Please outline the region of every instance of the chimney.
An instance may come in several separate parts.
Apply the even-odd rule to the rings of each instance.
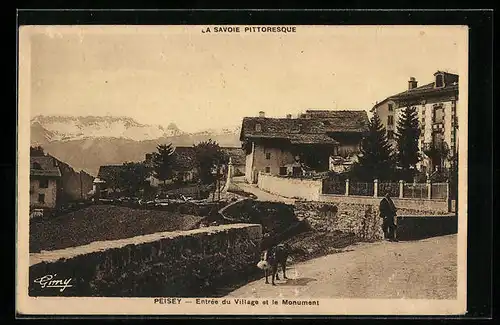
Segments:
[[[409,90],[413,89],[417,87],[417,82],[415,78],[414,77],[410,77],[409,81],[408,82],[408,88]]]
[[[264,118],[265,116],[265,112],[263,111],[259,111],[259,117]]]
[[[291,119],[292,118],[292,114],[287,114],[286,117],[287,119]]]

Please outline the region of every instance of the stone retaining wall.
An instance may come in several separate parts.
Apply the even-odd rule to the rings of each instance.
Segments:
[[[366,203],[339,202],[335,203],[325,202],[311,202],[297,201],[295,204],[295,214],[300,219],[306,220],[311,227],[317,231],[324,232],[331,232],[340,231],[344,233],[352,233],[362,240],[369,241],[375,241],[383,239],[383,233],[381,228],[382,220],[379,215],[378,205]],[[415,240],[435,236],[453,234],[457,233],[458,220],[456,215],[432,214],[404,214],[398,211],[397,222],[397,236],[399,240]]]
[[[378,207],[371,204],[338,202],[334,204],[330,203],[314,202],[305,202],[297,201],[295,204],[295,214],[300,219],[306,219],[310,226],[317,231],[326,231],[330,232],[339,231],[346,233],[352,233],[364,240],[369,241],[379,240],[383,238],[383,234],[381,230],[381,225],[382,221],[379,215]]]
[[[88,245],[30,255],[29,291],[30,296],[111,296],[131,297],[154,296],[203,296],[203,289],[211,287],[216,283],[247,269],[259,261],[262,236],[262,226],[254,224],[233,224],[178,232],[165,232],[113,241],[95,242]],[[34,280],[55,274],[54,279],[71,279],[72,286],[61,292],[56,288],[43,288]]]

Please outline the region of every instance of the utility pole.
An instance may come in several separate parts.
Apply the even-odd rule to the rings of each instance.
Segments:
[[[83,188],[82,175],[82,171],[79,172],[80,182],[80,199],[83,199]]]

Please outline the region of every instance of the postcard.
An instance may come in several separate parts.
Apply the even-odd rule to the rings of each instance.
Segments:
[[[456,315],[466,314],[468,29],[464,26],[202,25],[127,26],[102,25],[42,26],[20,26],[19,31],[16,305],[19,315]]]

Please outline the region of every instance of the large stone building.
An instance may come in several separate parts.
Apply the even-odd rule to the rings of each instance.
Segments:
[[[377,112],[387,132],[387,136],[395,149],[396,145],[395,137],[398,121],[404,108],[413,106],[417,112],[421,132],[418,143],[420,152],[423,159],[416,167],[423,172],[431,172],[443,167],[449,168],[452,160],[458,151],[458,132],[457,107],[459,107],[459,75],[438,71],[433,76],[433,81],[419,87],[416,78],[410,77],[407,90],[391,96],[378,103],[372,108],[372,112]]]
[[[277,175],[302,175],[305,168],[318,172],[331,170],[332,157],[342,157],[346,159],[359,153],[362,138],[368,130],[368,118],[367,111],[307,110],[304,114],[300,114],[296,119],[289,115],[285,118],[266,118],[264,112],[260,112],[258,117],[247,117],[243,119],[240,137],[246,155],[245,170],[245,177],[248,183],[256,183],[259,171]]]

